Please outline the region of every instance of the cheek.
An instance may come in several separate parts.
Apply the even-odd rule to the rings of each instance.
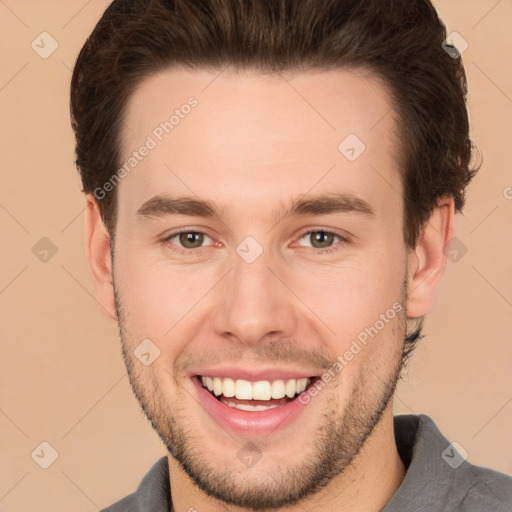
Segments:
[[[343,351],[365,328],[372,326],[384,315],[388,318],[394,317],[401,304],[401,295],[406,264],[400,261],[399,256],[383,250],[372,254],[354,258],[337,266],[312,267],[297,269],[290,273],[288,278],[292,288],[314,314],[321,319],[324,326],[319,325],[319,329],[336,344],[339,351]]]
[[[182,267],[170,265],[165,259],[157,259],[149,257],[145,254],[138,255],[134,250],[130,256],[120,261],[116,273],[116,285],[119,289],[125,314],[127,327],[131,332],[144,337],[153,338],[163,344],[166,340],[173,340],[173,349],[179,350],[175,343],[176,333],[186,325],[187,315],[192,312],[216,282],[214,272],[196,267]]]

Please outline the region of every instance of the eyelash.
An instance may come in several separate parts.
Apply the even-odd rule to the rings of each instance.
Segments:
[[[191,253],[199,254],[209,247],[203,247],[192,249],[181,248],[177,247],[170,243],[171,239],[175,238],[175,237],[185,233],[189,233],[202,234],[211,238],[205,233],[198,230],[189,229],[191,230],[183,230],[173,233],[161,240],[161,244],[168,247],[173,245],[171,249],[173,252],[177,252],[181,254],[193,254]],[[350,243],[349,239],[333,232],[321,229],[312,229],[302,234],[298,239],[299,240],[313,233],[323,233],[329,235],[331,234],[340,239],[340,242],[329,248],[324,249],[308,248],[317,254],[329,254],[340,249],[336,246],[340,244],[344,246]]]

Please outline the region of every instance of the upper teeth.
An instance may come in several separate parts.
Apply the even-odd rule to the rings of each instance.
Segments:
[[[292,398],[297,394],[303,392],[310,382],[309,378],[283,380],[250,382],[246,380],[240,379],[235,380],[231,378],[208,377],[202,376],[201,380],[204,387],[213,392],[216,396],[223,395],[226,397],[235,397],[239,399],[266,400],[283,398],[285,396]]]

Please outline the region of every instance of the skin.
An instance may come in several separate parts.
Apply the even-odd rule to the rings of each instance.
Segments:
[[[335,70],[273,76],[227,70],[222,72],[166,70],[145,80],[132,95],[127,106],[122,154],[128,157],[156,127],[192,95],[199,103],[117,186],[119,204],[114,255],[94,197],[88,194],[85,224],[87,253],[98,302],[104,313],[118,321],[125,360],[134,393],[168,449],[173,510],[181,512],[194,509],[211,511],[274,510],[287,504],[287,510],[380,511],[391,498],[407,472],[397,452],[393,429],[392,394],[400,372],[406,318],[420,317],[430,310],[447,260],[443,251],[453,234],[454,200],[441,198],[413,248],[407,248],[403,240],[401,183],[395,161],[394,118],[386,90],[370,75],[352,70]],[[227,363],[250,369],[278,365],[321,373],[349,348],[352,341],[397,302],[404,307],[303,409],[300,419],[265,436],[235,434],[220,427],[196,401],[187,371]],[[372,206],[374,217],[353,212],[280,218],[277,210],[299,196],[335,191],[354,194]],[[199,196],[223,208],[221,216],[212,218],[174,215],[137,219],[136,212],[149,198],[159,194]],[[337,148],[349,133],[357,134],[367,147],[358,159],[350,163]],[[132,351],[147,337],[160,348],[161,354],[149,367],[141,364]],[[250,265],[237,254],[236,247],[250,234],[264,250]],[[162,239],[185,228],[206,234],[200,252],[178,236],[162,245]],[[236,455],[248,441],[257,446],[263,457],[250,468],[245,467]],[[322,247],[307,231],[314,228],[349,238],[347,243],[336,237]]]

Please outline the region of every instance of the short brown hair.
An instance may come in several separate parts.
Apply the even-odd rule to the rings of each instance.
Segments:
[[[71,86],[71,119],[76,138],[76,164],[81,174],[83,193],[92,193],[113,176],[120,163],[120,130],[125,105],[134,87],[154,72],[177,65],[216,70],[229,66],[239,69],[249,68],[264,73],[345,67],[367,68],[386,83],[399,118],[400,162],[404,202],[404,241],[413,248],[421,228],[429,217],[438,197],[449,195],[454,198],[456,211],[461,211],[465,200],[465,188],[479,168],[469,169],[473,146],[469,136],[469,125],[466,107],[467,83],[461,57],[455,58],[442,47],[447,31],[429,0],[219,0],[116,0],[108,7],[81,50],[74,69]],[[111,236],[115,234],[116,214],[116,188],[99,201],[102,216]]]
[[[83,193],[93,193],[113,176],[120,165],[121,129],[126,102],[134,88],[151,74],[173,66],[218,71],[227,66],[267,73],[337,68],[366,68],[387,87],[398,120],[399,168],[402,178],[404,205],[403,231],[405,243],[412,248],[439,197],[453,196],[456,210],[461,212],[465,199],[465,189],[478,169],[469,167],[474,146],[469,137],[469,124],[466,106],[467,82],[461,58],[453,50],[449,53],[445,50],[446,29],[429,0],[116,0],[108,7],[81,50],[74,69],[71,86],[71,119],[76,138],[76,163],[82,177]],[[99,202],[103,220],[113,241],[116,222],[116,187]]]

